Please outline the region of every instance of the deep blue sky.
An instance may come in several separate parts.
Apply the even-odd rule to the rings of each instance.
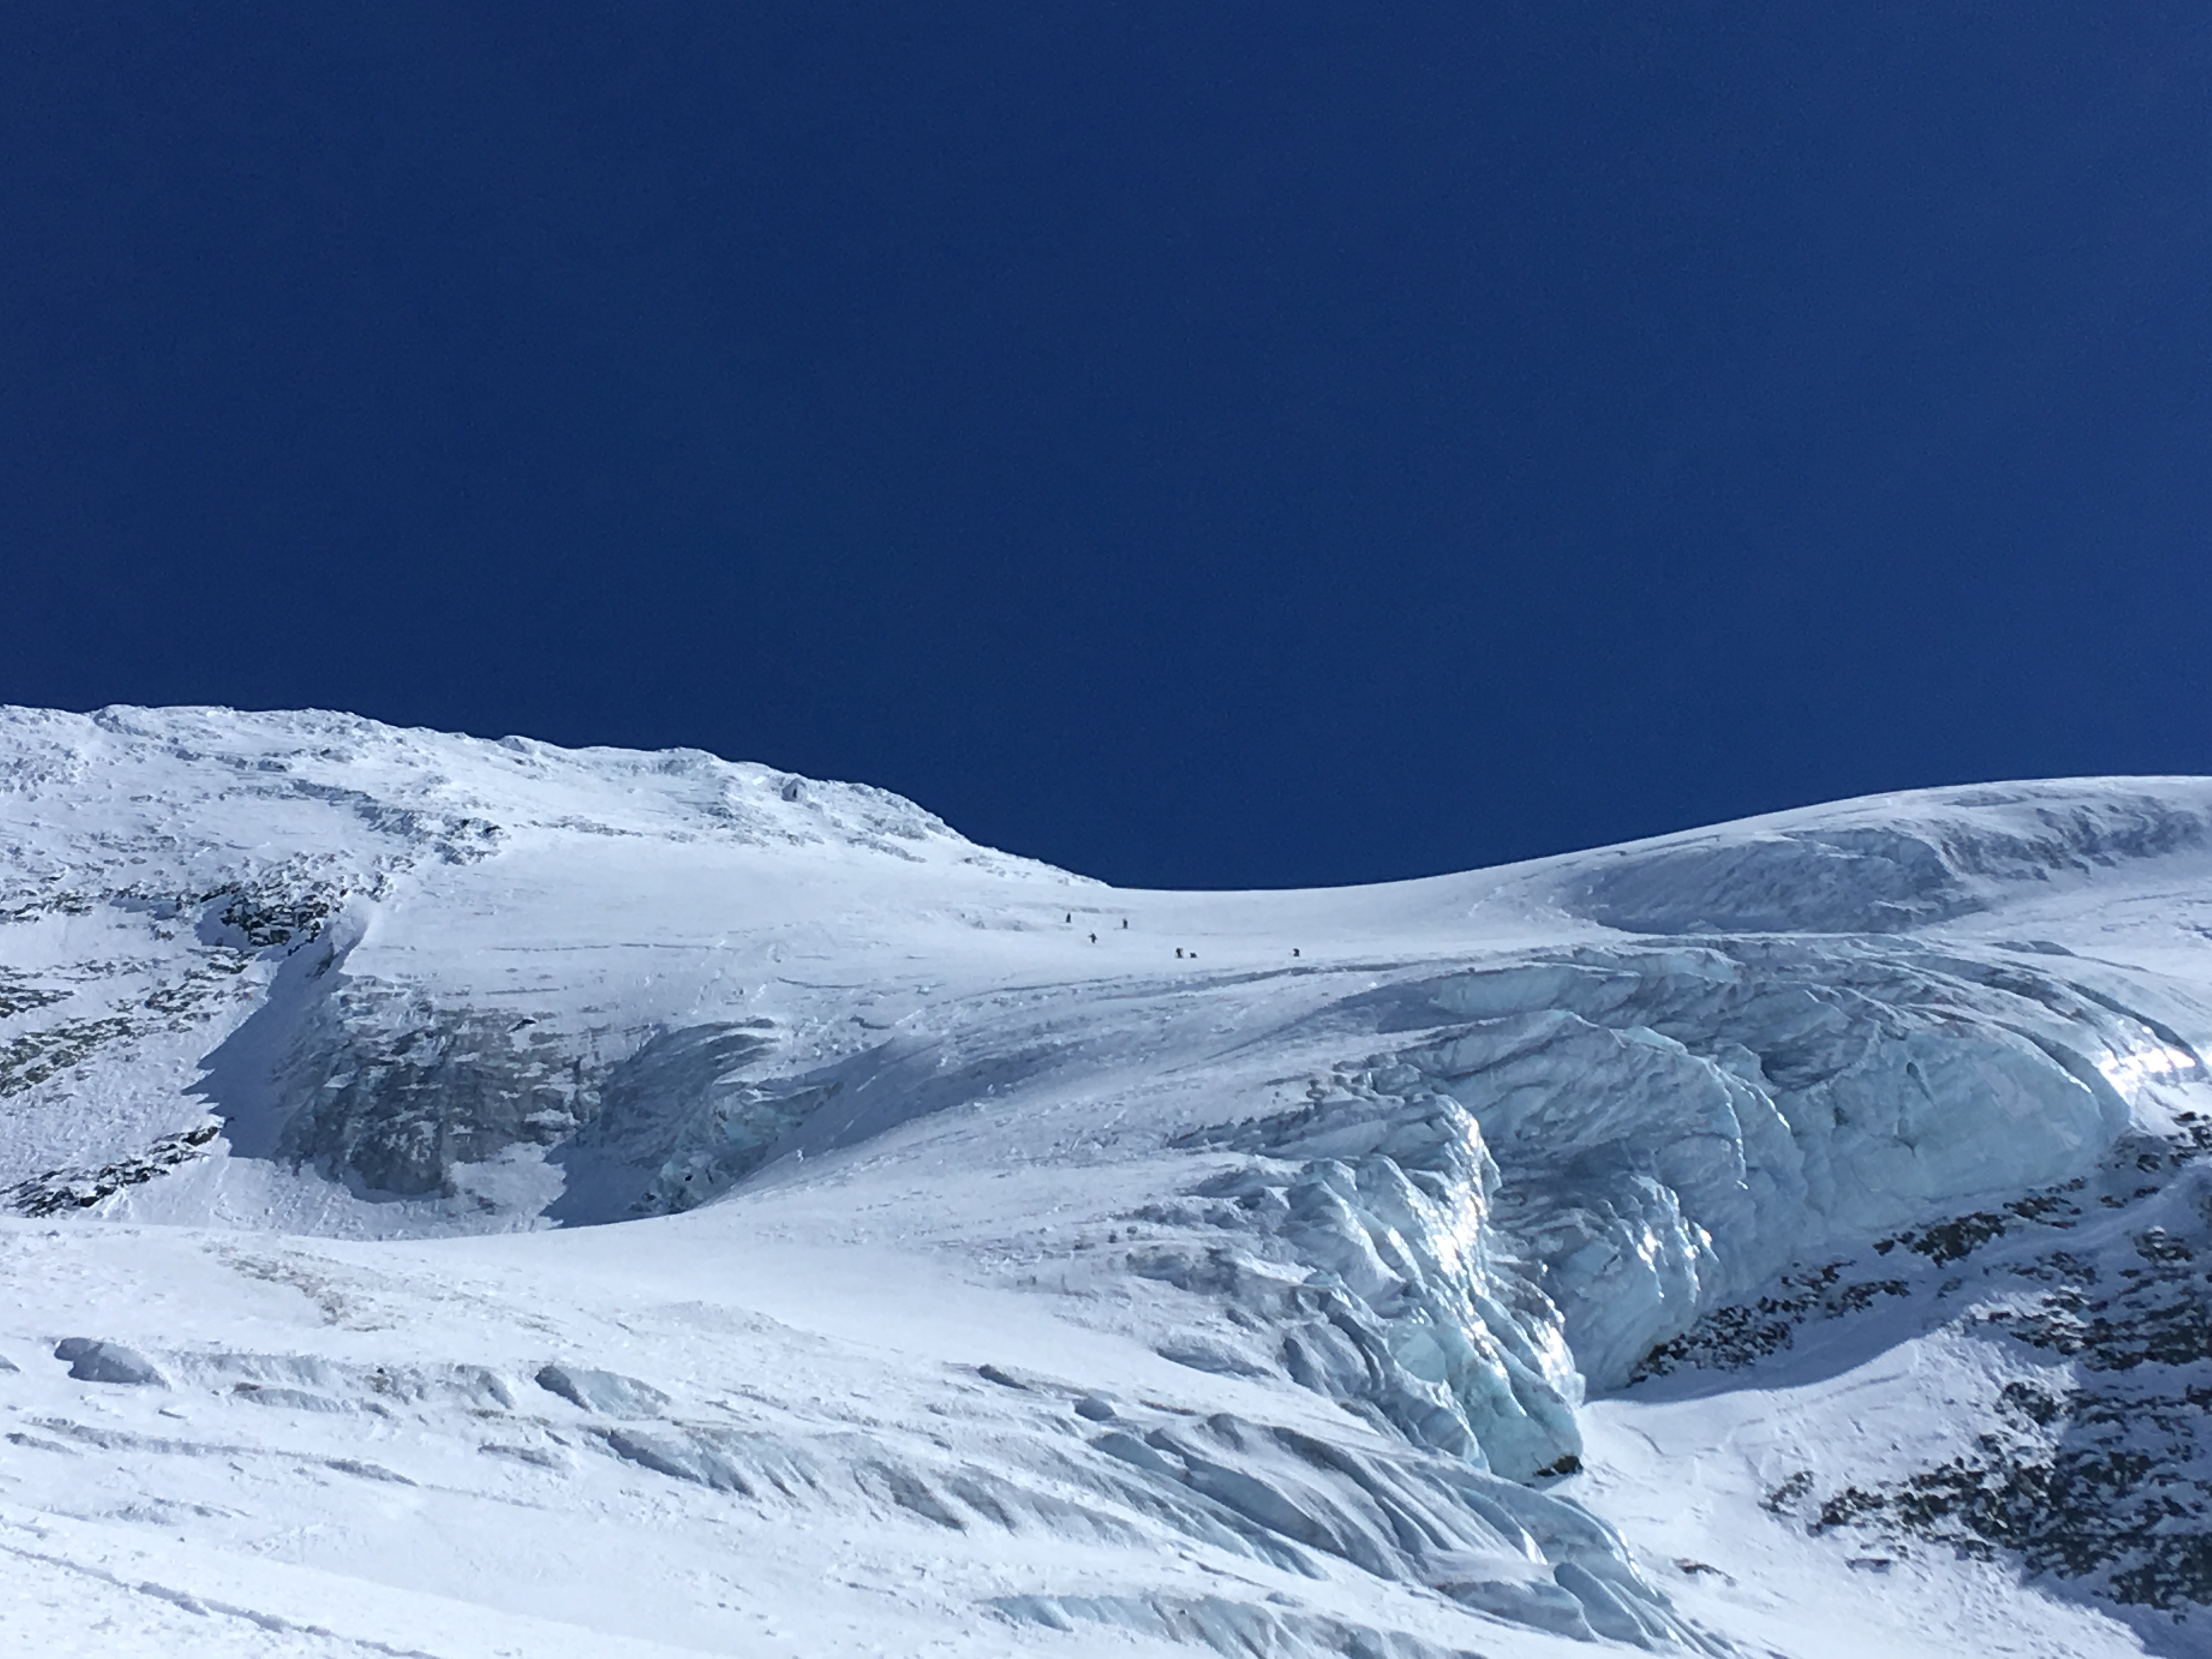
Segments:
[[[1129,884],[1264,886],[1425,874],[1880,788],[2080,771],[2212,771],[2212,13],[2195,4],[1230,3],[335,3],[196,5],[13,0],[0,26],[0,700],[82,708],[118,701],[343,707],[392,721],[582,743],[694,746],[907,792],[978,838]]]

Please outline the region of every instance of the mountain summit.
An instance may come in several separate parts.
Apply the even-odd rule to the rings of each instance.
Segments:
[[[898,796],[714,758],[404,732],[343,714],[111,708],[88,715],[0,708],[0,1590],[40,1650],[122,1653],[956,1654],[1569,1655],[1604,1644],[1711,1655],[2201,1654],[2212,1650],[2212,780],[2109,778],[1880,796],[1491,871],[1362,889],[1226,894],[1127,891],[975,845]]]

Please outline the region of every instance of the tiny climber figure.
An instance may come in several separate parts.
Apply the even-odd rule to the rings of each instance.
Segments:
[[[1300,949],[1294,946],[1291,953],[1294,958],[1300,957],[1301,953]]]
[[[1095,945],[1097,941],[1097,935],[1094,932],[1090,933],[1089,938],[1090,942]]]
[[[1072,913],[1068,913],[1065,917],[1065,922],[1068,924],[1072,924],[1073,919]]]
[[[1177,959],[1182,959],[1184,956],[1184,952],[1182,947],[1176,947],[1175,954]]]
[[[1123,930],[1127,930],[1129,927],[1129,921],[1125,917],[1121,922],[1121,926]]]

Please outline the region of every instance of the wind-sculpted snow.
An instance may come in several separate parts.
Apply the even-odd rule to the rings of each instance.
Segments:
[[[2116,789],[2087,796],[2043,785],[1934,792],[1827,808],[1816,825],[1698,833],[1595,857],[1565,889],[1577,912],[1611,927],[1639,933],[1895,933],[1984,909],[2010,884],[2039,883],[2204,848],[2212,838],[2212,804],[2199,780],[2173,780],[2166,794]]]
[[[198,1462],[203,1493],[246,1488],[287,1464],[415,1488],[477,1488],[502,1466],[665,1496],[662,1483],[695,1489],[708,1506],[775,1516],[827,1513],[853,1523],[894,1518],[945,1534],[1044,1534],[1136,1549],[1165,1536],[1311,1583],[1340,1571],[1428,1591],[1467,1609],[1584,1640],[1601,1636],[1641,1648],[1718,1651],[1675,1613],[1606,1525],[1574,1504],[1442,1459],[1216,1413],[1202,1419],[1149,1405],[1071,1412],[1067,1386],[987,1369],[1013,1397],[1006,1404],[955,1393],[939,1423],[968,1430],[965,1453],[902,1429],[678,1399],[640,1378],[549,1360],[529,1378],[483,1364],[367,1365],[314,1356],[183,1350],[149,1357],[112,1340],[74,1338],[55,1346],[70,1382],[161,1391],[169,1428],[156,1432],[89,1422],[64,1408],[33,1416],[35,1450]],[[1223,1608],[1230,1632],[1334,1631],[1334,1645],[1282,1650],[1445,1652],[1418,1638],[1254,1608]],[[1173,1598],[1128,1598],[1118,1603],[1034,1595],[1000,1598],[994,1609],[1018,1623],[1076,1618],[1113,1625],[1164,1616]],[[405,1468],[334,1452],[360,1439],[364,1424],[382,1438],[405,1432]],[[251,1415],[291,1425],[283,1447],[256,1444]]]
[[[255,714],[216,708],[109,708],[88,715],[0,708],[0,793],[37,803],[46,823],[82,830],[71,852],[97,848],[92,865],[126,866],[149,847],[173,848],[182,862],[256,866],[283,860],[191,847],[162,811],[196,799],[226,817],[284,833],[276,843],[295,856],[358,850],[364,842],[414,858],[465,863],[486,856],[516,830],[550,830],[614,839],[720,839],[763,847],[842,844],[910,860],[932,844],[992,859],[909,801],[866,786],[816,782],[762,766],[729,763],[699,751],[569,750],[516,737],[494,742],[389,727],[350,715],[316,712]]]
[[[113,709],[87,716],[0,710],[0,1262],[15,1299],[0,1326],[0,1578],[12,1503],[54,1516],[478,1608],[486,1652],[596,1638],[742,1652],[1086,1652],[1537,1656],[1594,1643],[1713,1653],[2189,1652],[2208,1599],[2195,1432],[2208,1223],[2192,1165],[2212,1092],[2212,785],[2190,779],[2003,786],[1867,800],[1506,870],[1346,894],[1127,894],[973,845],[896,796],[717,760],[402,732],[343,715]]]

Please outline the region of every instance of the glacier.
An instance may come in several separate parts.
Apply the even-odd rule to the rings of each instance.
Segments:
[[[897,796],[719,759],[405,732],[336,713],[0,709],[0,1595],[48,1651],[959,1653],[1569,1654],[1605,1646],[1714,1655],[2212,1653],[2212,1446],[2196,1437],[2212,1380],[2198,1252],[2212,1248],[2212,780],[2079,779],[1879,796],[1503,868],[1364,889],[1243,893],[1132,892],[979,846]]]

